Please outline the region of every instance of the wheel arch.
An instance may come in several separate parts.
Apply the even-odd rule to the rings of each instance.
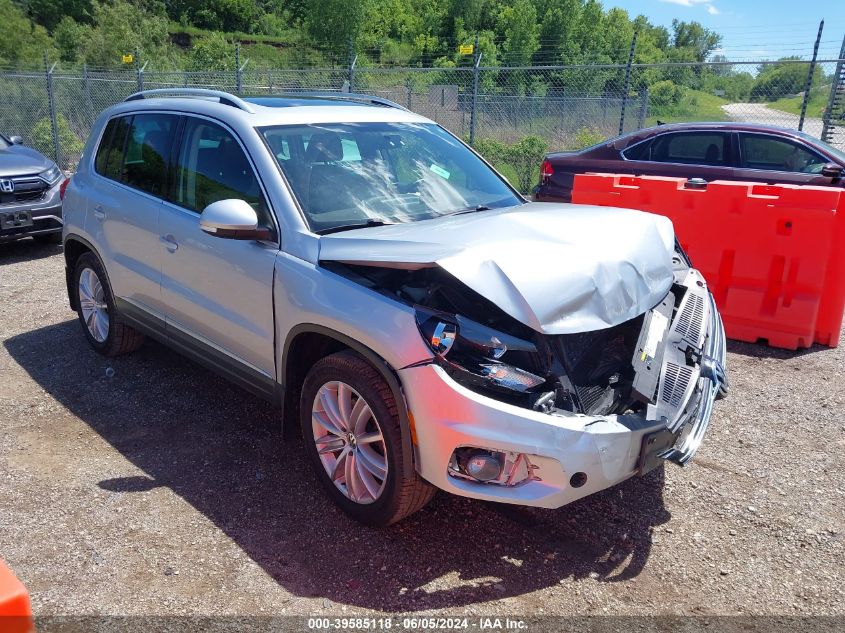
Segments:
[[[313,324],[301,324],[291,329],[286,338],[282,352],[280,377],[283,381],[282,399],[283,419],[283,431],[286,438],[290,438],[298,427],[299,399],[303,382],[309,370],[318,360],[339,351],[351,350],[359,354],[377,370],[391,389],[397,405],[404,454],[415,456],[408,408],[399,379],[392,367],[379,354],[353,338],[324,326]],[[415,457],[404,466],[409,470],[405,475],[410,476],[414,468]]]
[[[108,274],[102,258],[94,246],[87,239],[75,234],[68,234],[64,241],[65,275],[69,305],[72,310],[77,311],[78,307],[74,286],[73,275],[77,261],[84,253],[89,252],[94,254],[100,262],[106,275],[108,282]]]

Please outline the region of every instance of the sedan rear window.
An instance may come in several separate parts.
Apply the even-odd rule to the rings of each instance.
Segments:
[[[372,221],[399,223],[418,221],[462,211],[513,206],[522,202],[514,190],[466,146],[437,125],[410,123],[348,123],[267,127],[261,130],[271,151],[282,170],[312,229],[319,232]]]

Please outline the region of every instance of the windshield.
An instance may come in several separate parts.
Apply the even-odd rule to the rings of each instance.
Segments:
[[[377,223],[402,223],[422,220],[467,210],[480,210],[518,205],[523,202],[502,179],[460,141],[435,124],[399,123],[348,123],[265,127],[260,130],[288,181],[313,231],[326,232],[336,228]]]
[[[11,146],[10,145],[10,144],[5,137],[1,134],[0,135],[0,149],[5,149]]]

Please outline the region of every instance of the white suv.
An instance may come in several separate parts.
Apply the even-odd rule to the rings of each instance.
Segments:
[[[302,95],[242,99],[226,93],[201,90],[139,92],[101,114],[64,198],[64,238],[69,299],[93,348],[108,356],[133,351],[149,334],[279,405],[287,429],[300,427],[308,453],[327,492],[348,514],[368,524],[387,525],[423,507],[437,488],[478,499],[554,508],[671,461],[685,464],[701,443],[715,399],[726,392],[724,330],[706,284],[678,247],[668,219],[630,210],[527,202],[477,154],[437,124],[384,100],[360,95]]]

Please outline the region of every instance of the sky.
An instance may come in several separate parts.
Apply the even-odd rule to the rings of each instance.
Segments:
[[[696,21],[723,35],[722,51],[716,51],[732,60],[752,60],[773,59],[794,54],[810,60],[820,20],[826,19],[819,52],[819,59],[834,59],[838,57],[845,30],[845,0],[839,0],[663,0],[602,0],[606,8],[616,6],[626,9],[632,17],[643,13],[653,24],[670,27],[673,17],[685,21]]]

